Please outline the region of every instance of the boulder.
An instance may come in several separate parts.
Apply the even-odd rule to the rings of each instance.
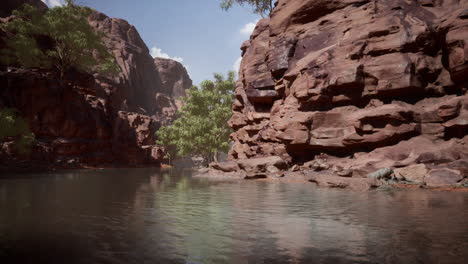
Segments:
[[[273,171],[273,167],[274,167],[280,170],[286,170],[288,167],[288,163],[279,157],[277,156],[269,156],[271,157],[255,158],[249,159],[237,160],[239,167],[249,173],[269,172],[268,171],[268,169]]]
[[[211,168],[225,172],[234,172],[239,170],[239,167],[237,163],[233,161],[228,161],[226,162],[212,163],[209,165],[210,167]]]
[[[420,184],[423,184],[425,181],[425,177],[428,171],[425,164],[414,164],[416,165],[411,165],[407,167],[399,168],[395,169],[394,171],[395,177],[399,180],[404,180]]]
[[[305,163],[303,166],[306,169],[311,169],[316,171],[327,170],[330,168],[330,167],[325,160],[320,159],[316,159]]]
[[[353,171],[349,168],[344,168],[341,166],[336,164],[332,166],[331,170],[337,175],[343,177],[352,177],[353,175]]]
[[[453,186],[463,180],[463,176],[461,172],[458,170],[451,169],[447,168],[437,168],[439,169],[434,169],[428,172],[429,173],[425,176],[424,180],[427,186],[432,187],[444,187]]]

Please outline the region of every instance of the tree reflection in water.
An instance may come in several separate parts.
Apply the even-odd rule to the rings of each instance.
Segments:
[[[16,263],[440,263],[456,263],[468,257],[468,228],[466,224],[468,217],[468,194],[422,191],[386,191],[356,192],[315,188],[314,185],[257,181],[225,182],[191,178],[189,171],[147,169],[123,170],[80,171],[45,175],[28,175],[24,178],[0,180],[0,259]]]

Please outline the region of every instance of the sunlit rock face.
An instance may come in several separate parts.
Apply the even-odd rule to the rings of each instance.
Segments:
[[[170,95],[174,98],[176,105],[179,109],[182,105],[181,98],[186,96],[186,91],[192,87],[192,81],[185,67],[179,62],[171,59],[161,58],[155,58],[154,62],[159,73],[162,83],[163,88],[163,92]]]
[[[192,84],[186,72],[172,66],[168,68],[155,62],[135,27],[123,19],[110,18],[96,11],[89,18],[90,25],[97,30],[104,33],[103,42],[114,55],[121,72],[115,77],[96,74],[70,73],[66,81],[60,81],[52,72],[41,70],[21,70],[12,68],[8,69],[3,65],[0,80],[0,107],[12,107],[19,110],[20,115],[28,119],[32,130],[36,136],[38,144],[29,157],[17,157],[7,143],[1,148],[2,162],[7,165],[27,160],[25,164],[34,167],[40,165],[55,167],[59,166],[68,167],[87,165],[97,166],[106,165],[159,165],[164,155],[164,150],[155,144],[155,133],[161,126],[169,124],[173,119],[177,110],[177,98],[185,95],[184,89]],[[176,65],[179,63],[168,60],[166,64]],[[168,76],[176,81],[170,82]],[[2,24],[9,19],[2,19]]]
[[[182,108],[182,103],[181,99],[186,96],[186,91],[192,87],[192,81],[185,67],[179,62],[171,59],[161,58],[155,58],[154,62],[159,73],[162,83],[164,93],[169,94],[173,98],[178,109]]]
[[[270,18],[259,21],[250,39],[241,46],[243,56],[230,125],[236,131],[231,135],[234,144],[230,151],[230,159],[241,159],[269,156],[278,156],[294,164],[308,161],[322,153],[339,158],[347,167],[372,169],[398,165],[405,166],[420,162],[431,163],[447,162],[468,157],[468,94],[468,1],[445,0],[441,1],[363,0],[279,0]]]

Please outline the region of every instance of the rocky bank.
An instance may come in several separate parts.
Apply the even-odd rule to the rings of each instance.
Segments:
[[[89,23],[97,30],[105,33],[104,43],[114,55],[121,70],[120,74],[113,78],[97,74],[71,73],[66,77],[67,81],[62,81],[52,72],[39,69],[27,70],[15,68],[6,65],[0,66],[0,107],[10,107],[18,109],[20,115],[29,121],[32,131],[36,136],[36,143],[30,155],[20,156],[11,149],[11,142],[5,142],[1,147],[0,158],[0,168],[63,168],[90,166],[136,166],[145,165],[158,166],[163,159],[164,150],[155,144],[154,132],[162,126],[171,122],[180,103],[179,99],[192,84],[185,68],[178,62],[162,59],[153,59],[135,27],[124,20],[110,17],[96,11],[89,19]],[[1,23],[8,21],[10,12],[26,2],[43,9],[47,8],[40,0],[7,0],[1,7]],[[0,32],[1,37],[7,37],[6,32]],[[0,43],[0,49],[5,48],[4,43]]]
[[[248,178],[283,177],[306,177],[322,186],[338,187],[363,186],[372,187],[382,184],[382,179],[394,183],[411,183],[433,187],[466,185],[468,156],[468,0],[279,0],[270,17],[259,21],[250,39],[242,45],[242,60],[232,117],[228,124],[235,130],[231,137],[234,142],[229,154],[231,162],[212,165],[214,175],[224,171],[234,177]]]

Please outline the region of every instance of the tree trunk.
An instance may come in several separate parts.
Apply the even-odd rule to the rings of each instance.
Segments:
[[[214,152],[213,159],[215,163],[218,163],[218,152]]]

